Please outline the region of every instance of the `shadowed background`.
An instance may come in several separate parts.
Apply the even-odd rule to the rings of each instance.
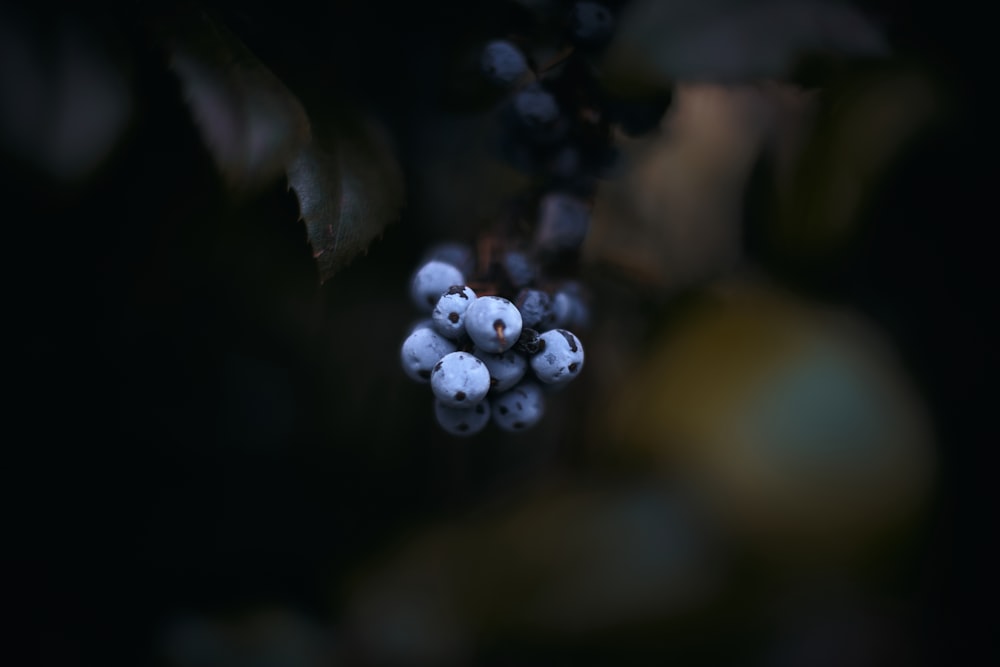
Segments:
[[[321,287],[295,197],[281,177],[234,196],[185,101],[183,88],[146,30],[158,10],[116,6],[84,15],[61,7],[3,11],[5,60],[2,174],[14,270],[12,325],[26,339],[14,349],[15,413],[26,421],[9,439],[14,543],[7,568],[33,631],[24,638],[47,664],[89,664],[120,656],[130,665],[559,664],[821,665],[954,664],[988,650],[985,534],[992,505],[986,451],[997,439],[987,395],[996,369],[988,201],[990,118],[982,101],[977,24],[961,13],[886,2],[870,5],[905,67],[858,76],[830,74],[859,120],[810,116],[813,100],[799,88],[711,82],[678,84],[659,133],[621,143],[630,161],[598,189],[581,275],[594,290],[594,325],[581,335],[589,365],[579,384],[551,397],[549,413],[535,431],[515,437],[491,431],[468,441],[449,437],[434,425],[427,388],[411,384],[398,368],[398,347],[413,318],[406,282],[428,244],[451,236],[470,241],[493,207],[533,185],[490,152],[494,101],[466,90],[457,63],[499,28],[518,30],[536,3],[339,3],[318,10],[305,3],[214,3],[210,7],[313,113],[358,104],[386,125],[407,186],[407,206],[368,251]],[[859,166],[879,168],[864,204],[840,218],[819,216],[814,235],[786,222],[844,200],[841,190],[823,188]],[[900,127],[925,98],[938,119],[883,162],[862,152],[886,133],[851,144],[857,127]],[[97,109],[82,131],[60,109]]]

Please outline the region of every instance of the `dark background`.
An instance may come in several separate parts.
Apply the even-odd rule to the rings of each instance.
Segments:
[[[339,575],[426,517],[447,515],[533,475],[573,469],[580,453],[566,434],[532,452],[493,435],[479,448],[462,447],[434,430],[424,392],[393,375],[399,339],[411,316],[404,291],[408,275],[431,237],[425,212],[412,209],[347,270],[320,288],[293,195],[281,183],[242,202],[229,201],[171,75],[143,29],[158,8],[108,7],[105,16],[133,57],[136,107],[126,138],[97,173],[80,186],[58,187],[6,154],[2,162],[4,223],[14,234],[7,243],[11,385],[8,473],[9,538],[4,560],[14,590],[10,609],[33,629],[21,637],[45,664],[146,663],[158,623],[178,609],[220,614],[247,604],[288,605],[325,618],[337,616]],[[978,664],[993,647],[988,611],[993,605],[993,470],[988,463],[997,439],[993,384],[996,376],[993,188],[996,180],[988,30],[972,3],[915,4],[886,0],[871,7],[886,18],[893,45],[939,69],[963,101],[961,117],[920,144],[896,171],[876,204],[880,223],[839,270],[824,278],[823,290],[857,302],[894,336],[932,407],[940,430],[942,486],[911,593],[921,612],[919,642],[932,664]],[[422,119],[407,112],[436,98],[438,50],[490,32],[498,19],[484,3],[344,2],[322,8],[301,2],[213,4],[234,31],[299,95],[334,94],[371,103],[398,138],[404,168]],[[63,8],[30,8],[38,17]]]

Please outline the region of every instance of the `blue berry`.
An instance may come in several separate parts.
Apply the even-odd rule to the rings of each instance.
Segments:
[[[407,376],[418,382],[429,383],[434,366],[446,355],[457,350],[455,344],[443,337],[431,328],[417,325],[404,341],[401,348],[401,361],[403,369]]]
[[[450,339],[459,339],[465,332],[465,313],[470,304],[477,298],[475,292],[469,287],[456,285],[451,287],[440,298],[432,313],[432,318],[434,329],[443,336]]]
[[[539,207],[539,217],[535,240],[539,250],[556,253],[577,250],[583,243],[589,228],[590,214],[589,206],[579,198],[564,193],[551,193],[542,198]]]
[[[510,432],[518,432],[528,429],[537,424],[544,414],[545,401],[542,390],[537,384],[529,381],[524,381],[510,390],[496,396],[492,402],[492,415],[494,422],[500,429]]]
[[[522,317],[517,308],[507,299],[497,296],[485,296],[475,299],[466,311],[465,316],[466,331],[476,346],[486,352],[501,353],[513,346],[517,341],[522,329]]]
[[[526,372],[528,363],[525,356],[513,350],[508,350],[500,354],[495,354],[476,349],[472,352],[485,363],[490,375],[491,391],[495,393],[503,392],[509,389],[522,379]]]
[[[481,58],[481,66],[484,73],[493,81],[502,85],[509,85],[515,82],[528,71],[528,66],[526,58],[518,47],[506,40],[497,40],[488,43],[483,50]]]
[[[456,351],[445,355],[434,365],[431,376],[431,387],[434,394],[443,404],[449,407],[464,408],[473,406],[484,399],[490,388],[490,374],[485,364],[478,358],[467,352]]]
[[[435,398],[434,407],[434,413],[437,421],[441,428],[450,434],[458,436],[471,436],[483,430],[490,419],[491,414],[489,401],[485,398],[472,407],[464,408],[451,407]]]
[[[575,378],[583,367],[584,357],[583,346],[575,335],[564,329],[554,329],[541,334],[539,338],[539,351],[530,359],[530,364],[537,378],[541,381],[548,384],[554,384],[567,382]]]
[[[515,304],[521,313],[523,327],[531,328],[543,331],[551,328],[555,320],[555,314],[553,310],[551,297],[548,293],[537,289],[526,289],[521,290],[516,299]]]
[[[539,84],[535,83],[522,89],[515,94],[513,100],[514,109],[518,117],[524,125],[530,128],[536,128],[554,123],[559,118],[559,108],[554,96]]]
[[[614,19],[610,10],[605,6],[596,2],[584,1],[574,4],[571,20],[573,36],[579,41],[588,44],[597,44],[605,42],[611,37],[614,26]]]
[[[411,280],[411,299],[418,308],[429,313],[434,307],[443,293],[447,292],[452,285],[465,285],[465,279],[460,270],[453,265],[437,260],[432,260],[425,263],[416,271]]]
[[[535,267],[528,255],[523,252],[514,250],[506,251],[502,256],[502,264],[505,272],[509,280],[514,287],[521,288],[533,282],[536,278],[537,272]]]
[[[556,317],[552,328],[573,328],[582,329],[588,327],[590,323],[590,310],[584,296],[584,291],[581,285],[574,281],[567,281],[553,294],[553,310]]]

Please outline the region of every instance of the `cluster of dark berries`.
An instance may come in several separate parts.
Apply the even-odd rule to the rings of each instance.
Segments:
[[[585,197],[592,193],[598,180],[613,170],[617,160],[611,130],[614,126],[631,137],[655,129],[670,102],[668,90],[648,91],[627,96],[611,91],[598,74],[597,60],[615,32],[617,2],[608,0],[608,4],[590,1],[576,2],[562,14],[534,14],[536,25],[510,36],[489,41],[482,47],[479,66],[484,77],[502,91],[500,153],[514,166],[548,182],[547,189],[573,193]]]
[[[533,263],[524,253],[509,249],[494,254],[478,272],[472,248],[455,242],[432,247],[412,277],[409,291],[413,304],[427,317],[413,326],[400,348],[403,371],[416,382],[431,384],[436,420],[446,432],[456,435],[472,435],[483,430],[490,421],[503,431],[520,432],[537,424],[544,414],[547,391],[564,386],[579,375],[584,365],[584,349],[578,337],[568,329],[587,326],[588,310],[581,286],[572,280],[543,289],[539,287]],[[496,292],[500,290],[517,289],[511,299]]]

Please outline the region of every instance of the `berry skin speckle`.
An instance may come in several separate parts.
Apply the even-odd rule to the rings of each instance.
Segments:
[[[522,318],[520,313],[511,301],[499,296],[484,296],[473,301],[465,312],[465,324],[466,332],[480,350],[496,354],[506,351],[518,340],[522,330]]]
[[[433,393],[442,404],[449,407],[471,407],[485,398],[490,388],[490,376],[487,368],[474,357],[460,352],[453,352],[444,356],[433,371],[430,382]]]
[[[544,351],[532,357],[530,361],[530,365],[536,377],[542,382],[548,384],[559,384],[570,381],[582,369],[584,362],[584,351],[582,345],[574,334],[564,329],[554,329],[544,333],[540,337],[544,342]]]
[[[500,394],[493,399],[492,418],[497,427],[504,431],[513,432],[526,430],[538,423],[544,414],[545,402],[542,390],[537,384],[529,380],[525,380],[509,391]]]

